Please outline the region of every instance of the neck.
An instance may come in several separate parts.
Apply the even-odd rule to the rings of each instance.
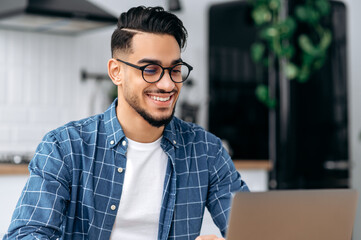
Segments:
[[[136,112],[132,109],[134,111],[125,110],[124,108],[130,108],[130,106],[121,106],[119,103],[116,110],[118,120],[122,127],[124,133],[126,137],[134,141],[142,143],[148,143],[153,142],[160,138],[163,134],[164,126],[158,128],[151,125],[141,116]]]

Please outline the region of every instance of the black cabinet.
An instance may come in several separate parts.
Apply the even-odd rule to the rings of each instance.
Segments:
[[[209,130],[228,142],[231,148],[232,155],[233,159],[268,159],[268,109],[257,100],[254,93],[256,88],[259,83],[267,83],[267,70],[254,64],[251,59],[249,48],[256,36],[256,30],[253,26],[249,13],[250,9],[247,3],[241,2],[234,2],[212,6],[210,10],[209,28],[209,94],[210,98],[209,111]]]
[[[260,66],[253,63],[250,56],[250,47],[257,37],[257,32],[250,16],[250,4],[246,1],[238,1],[213,5],[209,12],[209,93],[210,97],[209,112],[209,130],[229,143],[233,159],[257,160],[272,159],[274,167],[270,174],[271,188],[287,189],[294,188],[336,188],[349,186],[348,108],[347,99],[347,68],[346,9],[343,3],[332,1],[332,14],[324,23],[333,30],[333,40],[326,63],[322,69],[312,75],[308,82],[300,83],[293,81],[281,82],[279,70]],[[268,84],[273,75],[278,79],[273,86],[273,90],[280,100],[275,110],[270,110],[257,100],[254,92],[257,85],[261,83]],[[292,12],[292,1],[288,7]]]

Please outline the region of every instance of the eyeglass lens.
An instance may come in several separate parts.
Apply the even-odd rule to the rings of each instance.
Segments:
[[[148,82],[155,82],[159,80],[162,76],[163,69],[158,65],[153,64],[145,66],[147,67],[143,69],[143,78]],[[189,67],[183,64],[178,64],[171,69],[170,73],[171,77],[174,82],[182,82],[186,80],[190,72]],[[163,73],[166,74],[168,73]]]

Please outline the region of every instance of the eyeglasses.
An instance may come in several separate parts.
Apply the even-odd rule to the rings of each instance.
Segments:
[[[177,64],[171,67],[164,67],[160,65],[155,63],[151,63],[143,66],[138,66],[128,62],[118,59],[116,59],[116,60],[125,64],[132,67],[142,71],[142,76],[145,81],[149,83],[153,83],[157,82],[163,77],[165,69],[166,70],[168,70],[171,80],[176,83],[181,83],[185,81],[188,77],[190,73],[193,69],[193,67],[188,64],[184,62],[177,63]]]

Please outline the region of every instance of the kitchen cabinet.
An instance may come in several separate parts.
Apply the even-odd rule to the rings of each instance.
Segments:
[[[336,1],[331,1],[331,14],[325,21],[325,25],[331,29],[333,38],[325,64],[321,69],[314,73],[306,83],[300,83],[282,78],[282,72],[271,64],[267,66],[253,63],[250,50],[252,44],[257,38],[258,32],[250,15],[252,11],[250,3],[245,0],[212,5],[209,12],[209,118],[209,130],[229,145],[229,151],[233,159],[261,161],[269,158],[273,166],[269,176],[269,185],[271,189],[316,188],[349,188],[349,148],[347,60],[346,8],[343,3]],[[270,109],[257,100],[255,93],[256,87],[260,84],[269,85],[270,90],[278,100],[275,109]],[[294,11],[294,1],[289,0],[289,11]]]

